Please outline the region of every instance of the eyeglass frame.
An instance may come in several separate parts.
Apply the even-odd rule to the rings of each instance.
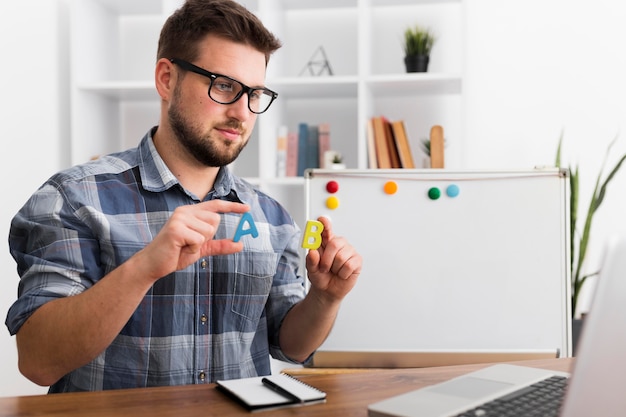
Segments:
[[[169,58],[170,62],[178,66],[184,70],[192,72],[206,77],[210,79],[210,84],[207,93],[210,99],[219,104],[227,105],[234,103],[242,97],[245,92],[248,96],[248,109],[255,114],[261,114],[267,111],[270,107],[274,100],[278,99],[278,93],[265,87],[259,88],[250,87],[239,81],[229,76],[211,72],[182,59],[176,58]],[[218,77],[222,77],[240,85],[242,87],[241,91],[237,94],[233,100],[226,102],[219,101],[212,97],[210,93],[214,82]],[[256,91],[260,91],[264,94],[269,95],[271,99],[267,106],[264,110],[259,112],[252,109],[250,105],[250,94]]]

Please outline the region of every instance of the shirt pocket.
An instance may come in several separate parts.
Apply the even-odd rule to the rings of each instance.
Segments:
[[[273,278],[277,269],[278,255],[272,252],[247,252],[235,254],[235,266],[234,283],[231,312],[246,319],[257,323],[263,313],[272,286]]]

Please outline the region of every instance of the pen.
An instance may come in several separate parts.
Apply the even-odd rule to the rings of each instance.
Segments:
[[[263,377],[265,378],[262,378],[262,382],[265,386],[278,393],[296,402],[304,402],[299,397],[293,394],[267,378]]]

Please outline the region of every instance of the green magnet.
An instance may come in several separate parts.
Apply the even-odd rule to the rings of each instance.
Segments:
[[[440,189],[436,187],[433,187],[428,190],[428,195],[430,199],[435,200],[439,199],[441,195],[441,193]]]

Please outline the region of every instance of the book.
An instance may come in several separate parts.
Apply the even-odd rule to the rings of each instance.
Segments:
[[[295,406],[307,405],[326,402],[326,393],[301,381],[294,377],[283,373],[261,377],[254,377],[229,380],[216,380],[217,387],[226,394],[250,411],[256,411]]]
[[[286,170],[286,176],[291,177],[297,176],[298,172],[298,134],[290,130],[287,135],[287,147]]]
[[[376,152],[376,147],[374,131],[373,120],[372,118],[368,119],[366,128],[367,132],[367,143],[368,161],[368,165],[370,169],[374,169],[378,168],[378,164]]]
[[[326,166],[325,157],[326,152],[331,150],[330,137],[330,127],[328,123],[323,123],[318,125],[319,156],[319,160],[318,167],[323,168],[329,168],[329,166]]]
[[[391,122],[393,133],[394,138],[397,150],[399,155],[401,166],[403,168],[415,168],[415,164],[412,155],[409,142],[407,137],[405,125],[403,120],[396,120]]]
[[[287,152],[287,126],[280,126],[278,130],[277,138],[276,171],[276,177],[280,178],[286,176]]]
[[[390,159],[391,168],[402,168],[397,147],[395,141],[391,123],[389,120],[383,117],[384,124],[385,128],[385,133],[386,141]]]
[[[324,148],[330,147],[330,138],[327,124],[318,125],[301,122],[298,126],[297,134],[298,138],[297,153],[297,176],[303,176],[306,169],[320,168],[323,157]],[[323,136],[323,143],[320,144],[320,128],[324,129],[322,134]]]
[[[378,168],[385,169],[391,168],[391,161],[388,146],[385,122],[384,118],[380,116],[377,116],[372,118],[377,163],[378,164]]]
[[[319,148],[319,129],[318,125],[313,124],[309,124],[308,127],[307,148],[306,151],[306,162],[305,169],[311,169],[320,167]]]
[[[307,164],[307,160],[306,155],[307,155],[308,139],[309,131],[308,124],[303,122],[298,124],[298,147],[297,170],[297,176],[303,176]]]

